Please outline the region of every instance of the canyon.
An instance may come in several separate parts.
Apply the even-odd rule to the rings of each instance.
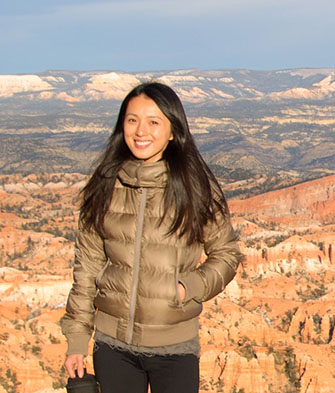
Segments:
[[[247,393],[331,393],[335,390],[335,175],[330,175],[261,194],[229,198],[229,205],[234,226],[240,237],[239,243],[245,257],[236,277],[220,295],[205,304],[200,320],[201,356],[200,392]],[[72,278],[73,248],[77,225],[79,204],[79,193],[88,178],[84,173],[45,173],[0,175],[0,308],[1,312],[0,333],[0,392],[38,393],[63,392],[67,377],[63,365],[66,344],[60,330],[59,321],[63,313]],[[221,178],[224,191],[250,186],[245,182],[229,182]],[[86,366],[92,371],[91,357]]]
[[[121,100],[132,87],[141,82],[156,80],[172,86],[183,102],[195,141],[202,155],[217,177],[228,199],[232,219],[245,258],[235,278],[221,294],[205,304],[200,320],[201,358],[200,393],[333,393],[335,389],[335,157],[335,68],[297,69],[269,71],[235,70],[183,70],[130,73],[111,71],[50,71],[28,75],[0,75],[0,393],[64,393],[67,377],[63,365],[66,347],[59,322],[64,312],[67,296],[71,287],[74,250],[81,190],[113,127]],[[90,356],[87,360],[88,371],[92,371],[92,361]]]

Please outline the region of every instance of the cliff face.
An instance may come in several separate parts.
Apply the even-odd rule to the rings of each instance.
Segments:
[[[329,176],[322,179],[318,179],[307,183],[298,184],[293,187],[283,189],[256,196],[243,201],[238,201],[232,200],[229,205],[236,215],[243,215],[244,219],[257,214],[275,220],[278,218],[282,220],[286,218],[288,223],[292,220],[292,225],[305,224],[309,227],[314,221],[317,225],[322,224],[334,223],[335,193],[335,176]]]
[[[334,175],[244,200],[229,200],[230,207],[235,228],[240,233],[240,245],[246,257],[236,276],[223,293],[205,304],[201,319],[201,393],[208,392],[238,393],[283,392],[326,393],[335,392],[335,336],[335,242]],[[47,175],[13,175],[0,177],[0,313],[0,392],[25,392],[50,391],[63,388],[66,380],[63,364],[66,345],[60,331],[59,320],[63,314],[66,298],[71,285],[71,269],[73,257],[73,244],[78,214],[78,193],[85,181],[84,175],[59,173]]]

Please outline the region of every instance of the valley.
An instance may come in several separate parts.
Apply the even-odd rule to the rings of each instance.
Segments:
[[[236,70],[184,70],[129,73],[110,71],[75,72],[71,71],[48,71],[44,73],[29,75],[0,75],[0,174],[54,172],[74,172],[87,173],[94,159],[100,152],[113,128],[121,101],[132,87],[142,82],[156,80],[170,85],[177,93],[183,102],[192,133],[201,152],[208,163],[235,174],[235,181],[248,170],[248,177],[264,174],[276,176],[279,171],[296,171],[303,181],[335,173],[335,69],[299,69],[268,71]]]

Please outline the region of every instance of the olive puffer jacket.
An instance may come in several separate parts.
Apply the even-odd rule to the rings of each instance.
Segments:
[[[187,245],[185,237],[179,238],[177,234],[166,236],[173,218],[169,216],[159,225],[162,216],[164,191],[167,180],[166,161],[145,164],[139,160],[129,160],[124,163],[115,185],[111,206],[105,217],[104,226],[105,235],[102,239],[96,232],[83,230],[80,224],[76,245],[74,272],[74,283],[69,295],[65,314],[61,322],[63,332],[67,338],[69,346],[67,354],[81,353],[87,355],[87,348],[94,326],[103,333],[129,344],[154,347],[179,343],[194,338],[198,333],[198,316],[202,309],[202,303],[220,293],[235,275],[241,256],[236,240],[236,236],[229,221],[220,214],[216,223],[208,224],[205,230],[205,239],[204,244]],[[186,298],[181,303],[177,290],[178,282],[182,283],[186,290]],[[203,249],[207,256],[206,262],[199,264]]]

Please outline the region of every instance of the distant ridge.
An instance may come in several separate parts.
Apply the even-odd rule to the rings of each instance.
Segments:
[[[215,166],[226,178],[234,173],[235,179],[263,174],[276,175],[281,171],[293,173],[299,178],[308,179],[335,173],[335,68],[300,69],[269,71],[235,70],[184,70],[131,73],[111,71],[47,71],[39,74],[15,75],[0,75],[0,140],[1,144],[0,173],[47,171],[87,171],[91,162],[86,159],[93,156],[101,150],[113,126],[120,102],[127,92],[138,83],[150,80],[159,80],[174,88],[184,103],[197,144],[208,163]]]

